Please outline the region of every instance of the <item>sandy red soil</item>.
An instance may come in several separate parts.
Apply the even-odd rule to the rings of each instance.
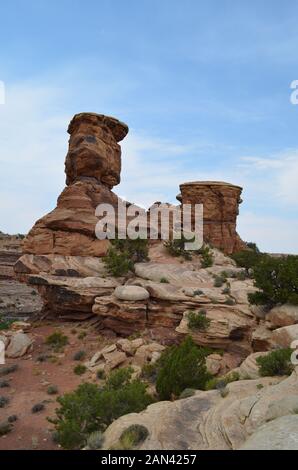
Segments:
[[[36,326],[30,330],[29,334],[34,340],[33,353],[19,359],[7,359],[6,365],[18,364],[18,370],[1,378],[9,381],[10,388],[0,388],[0,395],[8,397],[11,401],[4,408],[0,408],[0,422],[5,421],[10,415],[17,415],[18,419],[14,424],[12,432],[0,438],[0,450],[10,449],[21,450],[30,450],[34,449],[43,450],[49,449],[58,450],[59,446],[53,442],[51,432],[53,425],[47,421],[47,417],[53,417],[55,408],[57,408],[56,395],[48,395],[47,390],[48,386],[53,384],[57,386],[60,394],[73,390],[81,383],[85,381],[99,381],[88,371],[82,376],[76,376],[72,369],[80,362],[73,360],[74,353],[80,350],[86,351],[86,358],[90,358],[92,353],[102,348],[109,341],[97,333],[94,329],[86,324],[62,323],[56,322],[41,326]],[[63,353],[54,354],[57,358],[55,364],[48,360],[44,362],[37,362],[38,355],[53,353],[45,343],[45,337],[56,331],[61,331],[68,336],[69,343],[65,348]],[[32,413],[31,409],[36,404],[44,401],[45,409],[37,413]],[[78,335],[83,332],[87,332],[85,338],[79,340]],[[77,333],[73,333],[74,328]]]

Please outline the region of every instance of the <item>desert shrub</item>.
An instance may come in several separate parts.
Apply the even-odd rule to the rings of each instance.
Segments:
[[[246,242],[246,246],[251,250],[257,253],[260,253],[260,251],[256,244],[257,243],[251,242]]]
[[[148,430],[145,426],[137,424],[135,424],[130,426],[125,430],[122,433],[119,440],[120,444],[121,450],[129,450],[134,448],[139,445],[145,441],[149,434]]]
[[[78,338],[78,339],[82,340],[86,337],[87,333],[84,331],[83,331],[79,333]]]
[[[0,318],[0,331],[7,330],[9,329],[13,322],[13,320],[5,319]]]
[[[108,251],[107,255],[103,259],[104,262],[109,273],[116,277],[122,276],[133,270],[134,263],[148,260],[148,240],[139,238],[135,240],[127,239],[123,240],[115,238],[115,240],[111,240],[112,246]]]
[[[161,400],[166,400],[174,397],[178,397],[185,388],[204,389],[206,381],[211,377],[207,371],[206,366],[206,354],[205,350],[198,348],[190,336],[187,336],[179,346],[173,346],[164,351],[159,361],[160,365],[158,372],[156,384],[156,388]]]
[[[50,385],[47,389],[47,393],[50,395],[54,395],[58,393],[58,387],[55,385]]]
[[[82,364],[79,364],[74,367],[73,372],[77,375],[82,375],[86,373],[87,369],[87,367],[86,366]]]
[[[37,413],[43,411],[45,409],[45,405],[42,403],[38,403],[34,405],[31,410],[32,413]]]
[[[79,351],[78,351],[74,354],[73,359],[73,360],[78,361],[79,361],[83,360],[86,356],[86,352],[82,350],[81,350]]]
[[[192,259],[191,252],[190,250],[186,250],[185,248],[185,244],[186,242],[190,242],[194,240],[195,239],[191,240],[186,239],[184,235],[182,233],[180,239],[176,239],[168,240],[164,242],[164,245],[169,253],[173,256],[181,256],[185,258],[186,260],[190,260]]]
[[[226,280],[223,276],[219,275],[217,275],[214,280],[214,287],[218,287],[216,288],[222,287]]]
[[[225,398],[229,393],[229,389],[226,387],[220,389],[220,394],[222,398]]]
[[[0,436],[4,436],[11,432],[12,430],[12,426],[9,422],[5,421],[0,423]]]
[[[119,369],[111,374],[106,381],[103,387],[99,388],[96,384],[86,383],[82,384],[74,391],[59,397],[57,400],[60,406],[56,411],[56,419],[49,419],[55,426],[57,439],[63,448],[69,449],[80,448],[85,444],[89,435],[95,431],[103,431],[112,421],[125,414],[141,411],[152,402],[152,398],[146,391],[146,385],[139,380],[131,380],[132,369],[129,368],[125,369]]]
[[[198,289],[194,290],[194,296],[197,296],[205,294],[204,293],[202,290]]]
[[[216,389],[218,390],[225,389],[228,384],[239,380],[240,378],[239,373],[237,372],[231,372],[224,376],[219,378],[213,377],[209,380],[206,382],[206,386],[205,389],[208,390]]]
[[[47,360],[51,358],[51,355],[45,354],[41,354],[37,356],[36,361],[42,363],[42,362],[46,362]]]
[[[148,261],[148,240],[144,239],[138,238],[134,240],[128,238],[123,240],[115,238],[117,239],[111,241],[116,250],[120,251],[122,253],[128,253],[133,262],[134,263],[139,262]]]
[[[247,272],[249,269],[253,269],[264,259],[268,258],[268,255],[258,252],[260,251],[248,250],[242,250],[231,255],[231,257],[236,263],[239,267],[245,268]]]
[[[130,258],[128,253],[119,253],[116,249],[112,247],[108,251],[107,255],[103,259],[104,262],[109,273],[113,276],[117,277],[122,276],[133,270],[133,263]]]
[[[193,330],[205,330],[209,327],[210,323],[210,321],[206,316],[206,311],[202,308],[199,312],[191,311],[188,312],[187,317],[187,323],[189,328]]]
[[[183,390],[180,395],[179,398],[180,399],[188,398],[194,395],[195,394],[195,390],[191,388],[187,388]]]
[[[236,303],[234,299],[230,298],[228,298],[225,302],[226,305],[232,305],[230,306],[235,305],[235,303]]]
[[[241,272],[236,272],[236,275],[235,276],[237,280],[241,280],[242,281],[247,279],[248,277],[248,273],[244,271],[239,271]]]
[[[144,364],[144,366],[142,368],[141,374],[141,378],[151,383],[155,383],[155,382],[157,378],[158,368],[158,361],[156,361],[156,362],[152,364],[153,363]]]
[[[164,277],[163,276],[160,280],[160,283],[169,283],[168,279]]]
[[[60,332],[59,333],[58,331],[53,333],[46,338],[46,344],[50,346],[57,352],[61,351],[61,349],[68,344],[68,337]]]
[[[99,380],[105,379],[105,377],[106,375],[104,370],[103,369],[99,369],[99,371],[98,369],[96,375]]]
[[[201,256],[201,264],[203,268],[211,267],[213,264],[213,256],[211,251],[208,245],[203,245],[203,246],[199,251],[198,249],[198,254],[202,255]]]
[[[222,291],[222,294],[227,295],[229,295],[231,291],[230,288],[230,286],[227,286],[229,287],[225,287]]]
[[[6,380],[0,380],[0,388],[6,388],[10,387],[10,385],[8,381]]]
[[[8,422],[11,423],[16,422],[18,420],[18,416],[16,415],[10,415],[7,419]]]
[[[259,292],[251,293],[248,295],[250,303],[259,305],[262,304],[274,305],[280,303],[298,304],[298,256],[288,256],[286,257],[278,258],[266,257],[255,267],[254,272],[255,284],[260,290]]]
[[[4,396],[0,396],[0,408],[2,408],[8,404],[9,402],[9,398]]]
[[[93,432],[88,436],[87,441],[86,443],[88,448],[92,450],[96,450],[101,449],[102,446],[104,441],[104,437],[101,431],[96,431],[94,432]]]
[[[18,365],[16,364],[8,366],[7,366],[3,368],[0,368],[0,377],[3,376],[7,375],[16,371],[17,369],[18,371]]]
[[[289,348],[283,348],[285,349],[280,349],[272,351],[267,355],[258,357],[256,361],[259,367],[259,372],[261,376],[277,376],[290,375],[293,370],[293,366],[291,363],[291,358],[292,350]]]

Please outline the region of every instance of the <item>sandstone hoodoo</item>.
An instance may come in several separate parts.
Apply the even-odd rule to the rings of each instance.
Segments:
[[[227,305],[228,298],[213,287],[213,276],[220,272],[223,263],[228,271],[236,274],[239,270],[233,261],[223,254],[235,252],[244,245],[236,233],[236,221],[242,188],[225,183],[207,182],[185,183],[181,185],[182,203],[202,203],[204,207],[204,240],[224,251],[212,250],[216,265],[218,259],[220,266],[203,269],[198,254],[196,262],[183,265],[167,252],[162,240],[149,243],[149,261],[134,264],[134,272],[130,272],[129,277],[113,277],[106,268],[104,259],[111,245],[109,241],[96,239],[95,229],[98,219],[94,213],[100,203],[112,205],[116,210],[119,204],[131,206],[112,192],[112,188],[120,182],[121,164],[121,149],[119,143],[128,133],[128,126],[114,118],[94,113],[82,113],[74,116],[69,126],[69,148],[65,162],[66,186],[57,201],[57,206],[53,211],[37,221],[24,241],[23,256],[16,262],[15,271],[18,279],[38,288],[44,302],[44,310],[58,316],[73,319],[81,319],[96,315],[102,329],[112,330],[118,334],[128,335],[138,330],[150,329],[156,331],[163,330],[162,337],[187,334],[187,311],[205,306],[211,323],[208,332],[196,334],[198,343],[233,349],[245,355],[251,351],[249,339],[253,320],[248,306]],[[215,320],[221,318],[224,325],[219,335]],[[186,286],[192,289],[190,296],[185,293]],[[202,292],[199,296],[192,292]]]
[[[50,213],[38,221],[29,233],[24,242],[23,252],[38,255],[44,255],[53,254],[79,256],[102,256],[106,254],[108,243],[104,240],[97,240],[95,234],[95,226],[98,220],[95,216],[95,209],[101,203],[108,203],[116,207],[118,202],[118,197],[110,190],[120,182],[121,160],[121,149],[118,141],[122,140],[128,132],[128,127],[116,119],[92,113],[82,113],[74,116],[67,131],[70,133],[69,148],[65,163],[66,181],[67,186],[58,198],[57,207]]]
[[[109,293],[118,283],[113,280],[103,279],[103,266],[99,258],[106,255],[110,244],[108,240],[96,239],[95,228],[98,219],[95,215],[96,208],[100,203],[110,204],[117,209],[119,198],[110,190],[120,182],[121,162],[121,148],[118,143],[128,134],[128,126],[115,118],[93,113],[82,113],[74,116],[68,129],[70,135],[68,151],[65,162],[66,186],[58,199],[56,208],[50,213],[38,220],[24,241],[22,258],[15,264],[15,271],[19,279],[33,285],[37,285],[43,297],[46,309],[51,309],[57,313],[77,312],[91,315],[91,308],[95,297],[104,293]]]
[[[203,204],[203,233],[204,241],[223,251],[227,254],[233,253],[245,248],[245,244],[240,238],[236,231],[236,222],[239,211],[239,205],[242,201],[240,196],[243,188],[225,182],[207,181],[196,181],[194,182],[188,182],[180,185],[181,195],[178,196],[178,200],[185,204]]]

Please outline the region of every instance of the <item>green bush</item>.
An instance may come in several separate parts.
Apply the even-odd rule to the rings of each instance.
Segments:
[[[4,319],[0,318],[0,331],[3,330],[8,330],[12,324],[13,322],[13,320]]]
[[[152,398],[146,391],[146,385],[139,380],[131,380],[132,369],[120,369],[112,373],[106,381],[105,385],[99,389],[96,384],[86,383],[82,384],[73,392],[65,394],[57,399],[60,406],[56,411],[56,419],[49,419],[55,426],[57,440],[63,448],[68,449],[80,448],[85,444],[88,437],[92,432],[104,430],[112,421],[125,414],[141,411],[152,402]]]
[[[142,368],[141,374],[141,378],[151,383],[155,383],[157,378],[158,368],[158,361],[156,361],[156,362],[152,364],[150,362],[149,364],[145,364]]]
[[[188,327],[193,330],[205,330],[209,327],[210,323],[210,320],[206,318],[206,312],[203,308],[198,312],[196,312],[192,311],[188,312],[187,317]]]
[[[134,240],[128,238],[123,240],[115,238],[117,239],[111,241],[113,247],[118,251],[122,253],[128,253],[129,257],[132,259],[133,263],[148,261],[148,240],[144,239],[138,238]]]
[[[78,351],[74,354],[73,359],[73,360],[78,361],[79,361],[83,360],[86,356],[86,352],[82,350],[81,350],[79,351]]]
[[[137,424],[135,424],[130,426],[125,430],[123,431],[119,439],[120,443],[121,450],[131,450],[145,441],[149,434],[148,430],[145,426]]]
[[[42,403],[38,403],[34,405],[31,410],[32,413],[37,413],[43,411],[45,409],[45,405]]]
[[[293,366],[291,363],[291,357],[292,351],[290,348],[288,348],[275,350],[271,352],[267,355],[258,357],[256,361],[259,367],[259,372],[261,376],[277,376],[290,375],[293,370]]]
[[[216,277],[215,275],[214,283],[214,287],[218,287],[217,288],[224,286],[223,285],[226,281],[225,277],[217,275]]]
[[[211,267],[213,264],[213,256],[211,251],[208,245],[203,245],[203,246],[199,251],[198,249],[198,254],[202,255],[201,256],[201,264],[203,268]]]
[[[240,376],[238,372],[232,372],[222,377],[216,378],[218,377],[213,377],[209,380],[206,383],[205,389],[208,391],[208,390],[219,389],[217,390],[225,389],[228,384],[239,380]]]
[[[169,283],[168,279],[164,277],[163,276],[160,280],[160,283]]]
[[[182,234],[180,239],[178,239],[168,240],[164,242],[164,246],[166,247],[168,252],[173,256],[181,256],[185,258],[187,260],[191,260],[192,258],[191,251],[185,249],[185,243],[190,242],[194,240],[195,239],[191,240],[186,239],[184,235]]]
[[[50,385],[47,389],[47,393],[50,395],[54,395],[58,393],[58,387],[55,385]]]
[[[88,436],[86,444],[87,444],[88,448],[92,450],[96,450],[101,449],[102,446],[104,441],[104,437],[101,431],[95,431]]]
[[[140,239],[133,240],[129,239],[122,240],[118,239],[111,240],[112,246],[108,251],[107,256],[104,257],[103,260],[109,273],[116,277],[123,276],[129,272],[129,271],[133,271],[134,263],[148,260],[148,240]]]
[[[254,271],[255,285],[262,291],[249,294],[249,299],[250,303],[259,305],[262,304],[274,305],[280,303],[298,304],[298,256],[288,256],[286,257],[278,258],[266,257],[255,267]]]
[[[101,380],[105,379],[106,375],[104,369],[98,369],[96,373],[96,375],[97,379]]]
[[[188,398],[194,395],[196,391],[197,390],[195,390],[191,388],[187,388],[183,390],[180,395],[179,398],[180,399]]]
[[[9,422],[5,421],[0,423],[0,437],[4,436],[11,432],[12,430],[12,426]]]
[[[50,346],[57,352],[61,351],[61,349],[68,344],[68,337],[60,332],[59,333],[58,331],[53,333],[46,338],[46,344]]]
[[[1,368],[0,369],[0,377],[3,376],[7,375],[14,372],[18,370],[18,365],[16,364],[8,366]]]
[[[82,375],[86,373],[87,369],[87,367],[86,366],[82,364],[79,364],[74,367],[73,372],[77,375]]]
[[[254,269],[261,261],[261,260],[265,259],[269,256],[267,255],[250,249],[248,250],[243,250],[239,252],[232,254],[231,256],[239,267],[243,267],[244,268],[248,271],[250,269]]]
[[[9,402],[9,398],[4,396],[0,396],[0,408],[2,408],[8,404]]]
[[[173,397],[178,397],[185,388],[204,389],[206,381],[211,377],[207,371],[206,366],[206,354],[205,350],[198,348],[189,335],[179,346],[173,346],[164,351],[159,361],[159,367],[156,384],[156,389],[161,400],[171,399]]]

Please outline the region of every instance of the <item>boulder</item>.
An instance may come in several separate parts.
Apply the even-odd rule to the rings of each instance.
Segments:
[[[190,334],[198,345],[222,349],[239,354],[246,357],[251,352],[251,333],[255,326],[255,322],[248,307],[235,305],[236,306],[210,304],[205,306],[206,316],[210,321],[209,326],[203,330],[196,329],[190,330],[188,326],[188,310],[184,312],[183,317],[175,332],[182,334]]]
[[[120,351],[115,350],[115,351],[107,353],[104,353],[103,355],[105,362],[105,368],[109,370],[113,369],[124,363],[126,361],[127,357],[125,353]]]
[[[257,352],[260,351],[266,351],[270,350],[272,346],[272,342],[271,338],[272,336],[272,332],[263,324],[259,324],[257,328],[253,331],[252,336],[252,344],[253,350]]]
[[[222,356],[218,354],[211,354],[207,356],[206,361],[206,366],[209,373],[213,375],[217,375],[219,372],[221,368]]]
[[[136,286],[127,285],[127,286],[117,286],[114,292],[115,297],[120,300],[135,301],[139,301],[146,300],[149,298],[149,294],[147,290],[142,287]]]
[[[256,379],[260,376],[259,371],[259,367],[256,361],[256,359],[259,357],[265,356],[269,353],[265,352],[256,352],[251,354],[244,360],[240,366],[236,371],[238,372],[241,379]]]
[[[8,346],[6,350],[6,357],[11,358],[18,358],[24,356],[32,347],[33,342],[32,341],[30,337],[26,334],[22,332],[17,332],[10,337],[10,341]]]
[[[298,324],[294,324],[296,325],[287,326],[280,328],[277,329],[272,332],[272,344],[280,347],[285,348],[291,347],[292,342],[298,339]]]
[[[276,328],[297,324],[298,322],[298,305],[283,304],[285,305],[277,306],[270,310],[266,317],[266,321],[267,320]]]

